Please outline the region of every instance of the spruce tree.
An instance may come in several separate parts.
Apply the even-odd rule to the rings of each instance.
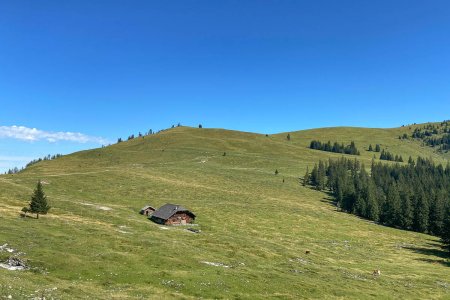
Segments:
[[[309,172],[309,168],[308,166],[305,174],[305,175],[303,179],[303,186],[305,186],[309,184],[309,175],[310,177]]]
[[[381,148],[380,150],[380,145],[378,144],[376,144],[375,148],[375,152],[380,152]]]
[[[380,155],[379,159],[382,160],[386,160],[386,155],[384,149],[383,150]]]
[[[32,213],[36,213],[37,215],[37,219],[39,219],[39,214],[45,214],[49,211],[50,207],[47,202],[46,196],[43,190],[42,184],[40,180],[39,180],[33,194],[31,198],[31,201],[29,205],[30,207],[28,211]]]
[[[325,188],[326,178],[326,171],[324,163],[321,161],[319,161],[318,173],[318,177],[317,188],[318,190],[322,190]]]
[[[385,222],[390,226],[393,226],[400,225],[401,209],[401,202],[400,197],[396,184],[391,184],[388,189],[386,197],[386,218]]]
[[[311,173],[310,178],[311,185],[315,186],[317,189],[318,185],[318,171],[317,164],[315,164],[313,168]]]
[[[430,206],[430,222],[429,220],[430,226],[430,232],[434,235],[441,236],[443,229],[444,225],[445,213],[446,213],[445,208],[446,195],[444,192],[440,191],[435,196]]]
[[[373,151],[373,148],[371,144],[370,143],[368,150],[369,151]]]
[[[402,191],[400,195],[401,201],[401,207],[400,226],[404,229],[411,229],[411,227],[413,223],[414,213],[412,205],[411,200],[410,194],[406,191]]]
[[[429,204],[425,194],[423,190],[421,190],[417,196],[417,197],[414,216],[414,224],[415,228],[414,229],[419,232],[426,232],[428,228],[429,224]]]
[[[450,205],[447,205],[446,213],[445,216],[443,229],[441,235],[442,240],[443,242],[446,246],[449,251],[450,251]]]
[[[379,218],[379,206],[376,193],[376,187],[372,180],[368,183],[367,190],[367,210],[366,214],[368,219],[378,222]]]

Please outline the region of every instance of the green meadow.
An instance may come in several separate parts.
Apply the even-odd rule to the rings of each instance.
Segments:
[[[291,140],[286,139],[287,133],[268,135],[224,130],[180,127],[103,148],[79,152],[56,159],[35,164],[19,174],[0,176],[0,246],[7,243],[30,266],[30,270],[16,271],[0,269],[0,298],[27,299],[38,297],[50,299],[349,299],[450,299],[450,262],[436,237],[387,227],[338,211],[327,194],[301,185],[299,179],[321,159],[338,158],[343,155],[309,149],[309,144],[312,139],[343,143],[355,142],[362,155],[354,157],[369,167],[375,153],[366,151],[369,145],[379,144],[394,154],[402,155],[405,161],[411,156],[431,157],[437,163],[447,163],[448,157],[414,140],[399,140],[398,135],[412,132],[415,126],[390,129],[341,128],[327,128],[290,132]],[[182,204],[198,215],[194,227],[202,231],[198,234],[187,231],[185,226],[166,227],[155,224],[139,214],[140,208],[147,204],[158,207],[166,203]],[[20,217],[20,209],[28,204],[37,180],[42,180],[52,210],[38,219]],[[0,262],[14,254],[0,250]],[[381,276],[373,276],[373,270],[381,270]]]

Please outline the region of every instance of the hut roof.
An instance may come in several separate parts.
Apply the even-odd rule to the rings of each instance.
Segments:
[[[173,216],[175,213],[180,212],[184,212],[190,215],[195,218],[195,214],[194,214],[190,211],[184,207],[180,205],[170,204],[165,204],[153,213],[152,218],[159,218],[165,220],[166,220]]]
[[[145,206],[140,210],[143,211],[149,208],[150,208],[154,210],[156,209],[152,207],[153,206],[147,205]]]

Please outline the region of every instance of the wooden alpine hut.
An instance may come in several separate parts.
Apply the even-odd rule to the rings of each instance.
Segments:
[[[159,224],[170,225],[184,225],[192,223],[196,218],[195,214],[190,211],[184,207],[180,205],[170,204],[165,204],[154,212],[149,219]]]
[[[155,208],[151,207],[153,206],[148,205],[146,206],[145,206],[140,210],[140,214],[147,216],[150,216],[154,211],[155,213]]]

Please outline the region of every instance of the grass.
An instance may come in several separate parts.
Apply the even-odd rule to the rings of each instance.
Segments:
[[[17,272],[0,269],[0,298],[10,295],[15,299],[38,297],[72,299],[133,299],[138,298],[221,299],[297,299],[301,298],[336,299],[406,298],[411,299],[450,299],[449,260],[435,237],[381,226],[349,214],[338,212],[326,194],[301,186],[298,179],[320,159],[337,158],[343,155],[306,148],[312,139],[349,143],[353,139],[362,155],[357,157],[369,167],[374,153],[363,150],[378,143],[395,155],[432,157],[436,162],[447,163],[447,158],[415,141],[398,139],[398,135],[415,129],[407,127],[392,129],[328,128],[291,132],[291,141],[286,140],[287,133],[269,136],[216,129],[197,129],[181,127],[104,148],[81,152],[34,165],[20,174],[0,176],[0,244],[6,243],[21,252],[33,269]],[[168,202],[181,204],[196,212],[200,235],[189,232],[183,227],[169,227],[163,229],[137,213],[146,203],[157,207]],[[48,183],[44,187],[52,207],[49,214],[36,219],[19,217],[20,210],[27,203],[38,178]],[[231,267],[211,266],[204,262],[220,263]],[[382,275],[378,277],[372,275],[374,269],[381,269]],[[0,260],[7,258],[10,253],[0,252]]]

